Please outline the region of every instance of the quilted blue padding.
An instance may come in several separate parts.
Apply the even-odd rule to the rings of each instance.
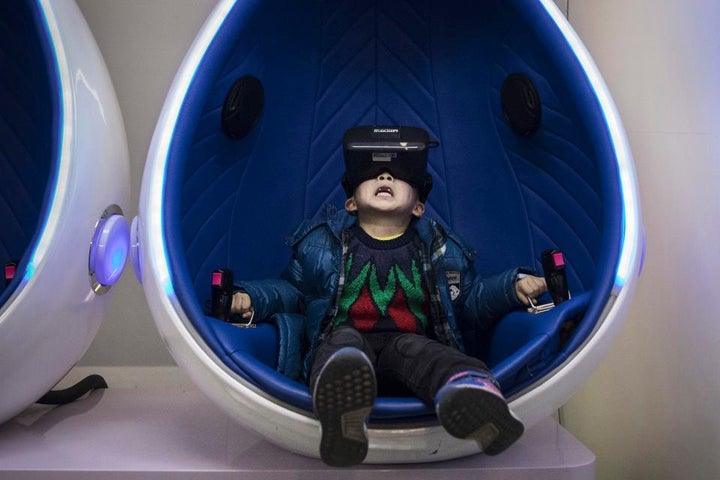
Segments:
[[[15,278],[6,288],[0,279],[0,306],[5,303],[23,276],[33,247],[36,243],[48,205],[48,186],[55,171],[57,124],[56,74],[53,53],[34,1],[6,1],[0,3],[0,107],[0,268],[10,261],[19,262]]]
[[[425,127],[441,146],[431,151],[429,163],[435,181],[426,212],[466,238],[478,251],[477,269],[488,275],[519,264],[539,267],[540,251],[554,246],[565,251],[573,300],[568,306],[547,314],[524,336],[499,326],[496,333],[466,328],[464,335],[469,351],[497,366],[505,392],[511,394],[533,381],[516,374],[528,365],[537,366],[536,374],[548,371],[580,345],[595,325],[614,280],[622,226],[621,204],[614,154],[595,95],[563,36],[539,3],[529,0],[494,2],[441,1],[302,1],[237,2],[204,58],[185,99],[169,153],[165,203],[165,230],[173,284],[181,304],[206,343],[229,367],[285,403],[309,410],[309,395],[304,387],[274,372],[271,362],[261,361],[243,345],[253,343],[244,329],[232,330],[203,314],[211,271],[221,266],[234,269],[236,278],[253,279],[277,276],[291,255],[283,239],[304,218],[317,214],[326,202],[340,206],[345,199],[339,184],[343,169],[341,141],[345,129],[360,124],[404,124]],[[265,109],[255,130],[242,141],[231,141],[220,132],[220,111],[229,86],[242,75],[256,75],[265,87]],[[532,78],[541,95],[543,124],[535,135],[525,138],[514,135],[501,116],[500,89],[505,76],[518,71]],[[374,410],[375,418],[418,417],[430,413],[417,399],[381,399]],[[557,341],[559,323],[571,317],[580,323],[572,337],[564,346]]]

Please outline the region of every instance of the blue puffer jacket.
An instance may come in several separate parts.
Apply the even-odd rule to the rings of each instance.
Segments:
[[[286,241],[292,249],[292,258],[280,278],[238,283],[237,288],[250,294],[257,319],[274,319],[280,333],[280,356],[278,369],[290,377],[298,378],[306,374],[314,351],[335,314],[343,283],[344,248],[348,229],[357,221],[356,216],[327,206],[324,217],[303,222]],[[513,269],[488,278],[477,277],[473,264],[475,253],[456,236],[445,231],[437,222],[423,217],[412,223],[424,246],[427,263],[424,267],[432,301],[432,323],[435,337],[445,344],[464,350],[461,329],[487,327],[503,315],[522,306],[515,293],[514,285],[519,269]]]

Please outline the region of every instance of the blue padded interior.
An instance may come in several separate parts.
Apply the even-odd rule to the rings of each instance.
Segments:
[[[0,306],[4,305],[25,274],[28,261],[41,229],[48,202],[48,186],[55,171],[58,102],[56,94],[56,73],[52,48],[35,2],[27,1],[8,1],[0,3],[0,100],[0,268],[10,261],[19,262],[15,279],[7,287],[0,279]]]
[[[360,124],[404,124],[425,127],[441,146],[430,153],[430,169],[435,181],[426,212],[466,238],[478,250],[477,269],[488,275],[519,264],[540,268],[540,251],[558,247],[565,252],[573,300],[539,317],[523,312],[510,315],[491,331],[464,325],[464,336],[469,352],[487,361],[497,373],[506,394],[517,392],[570,355],[593,329],[613,285],[622,229],[621,199],[614,153],[595,95],[562,34],[538,2],[527,0],[484,2],[416,0],[384,2],[366,0],[302,2],[275,0],[237,3],[205,55],[185,99],[169,152],[165,190],[165,231],[173,285],[184,310],[208,346],[229,367],[284,403],[310,411],[308,388],[274,372],[276,333],[272,324],[251,331],[230,327],[204,315],[211,271],[223,265],[234,270],[235,278],[254,279],[278,276],[290,255],[283,238],[304,218],[316,215],[327,202],[341,207],[344,197],[339,184],[343,169],[341,141],[345,129]],[[265,108],[256,129],[244,140],[232,141],[220,132],[220,111],[229,86],[242,75],[256,75],[265,87]],[[542,100],[542,126],[534,136],[520,138],[505,123],[499,102],[502,80],[517,71],[533,79]],[[432,413],[415,398],[380,398],[373,412],[374,419],[416,418]],[[579,323],[568,341],[559,342],[558,326],[571,319]]]

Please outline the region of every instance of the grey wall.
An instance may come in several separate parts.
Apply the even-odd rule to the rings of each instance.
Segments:
[[[215,0],[77,0],[79,5],[94,35],[104,57],[117,94],[125,124],[131,165],[131,200],[125,213],[131,218],[137,215],[137,206],[145,161],[155,126],[167,93],[177,70],[195,36],[214,5]],[[130,265],[115,288],[112,307],[92,345],[80,363],[85,365],[174,365],[155,327],[142,289],[131,272]]]
[[[645,267],[631,311],[617,340],[597,370],[563,410],[565,425],[598,456],[598,479],[720,479],[720,349],[720,324],[717,312],[717,290],[720,285],[720,194],[716,184],[720,181],[720,34],[720,3],[716,0],[667,1],[647,0],[569,0],[569,18],[596,61],[614,97],[628,133],[637,169],[647,237],[647,254]]]

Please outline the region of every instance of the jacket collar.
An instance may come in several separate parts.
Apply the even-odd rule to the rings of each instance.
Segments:
[[[424,216],[411,222],[411,228],[415,228],[421,241],[429,248],[433,247],[433,242],[439,240],[444,243],[446,235],[441,226],[436,221]],[[357,223],[357,216],[344,210],[334,212],[333,216],[328,218],[327,223],[334,235],[340,240],[343,231],[351,227]]]

